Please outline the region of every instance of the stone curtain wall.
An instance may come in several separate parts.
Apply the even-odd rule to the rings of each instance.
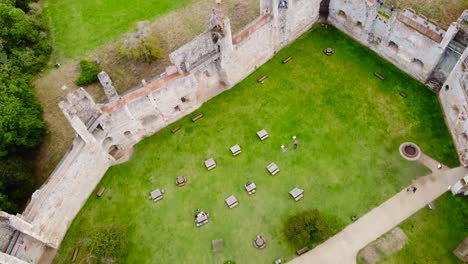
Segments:
[[[24,222],[28,227],[12,226],[13,222],[0,228],[10,235],[12,229],[21,231],[21,240],[16,246],[17,250],[11,254],[15,260],[21,260],[31,263],[40,262],[41,251],[58,248],[69,226],[107,170],[111,165],[126,161],[131,156],[131,147],[145,137],[151,135],[200,107],[203,103],[244,79],[258,67],[273,57],[276,52],[308,30],[318,19],[319,0],[288,0],[288,9],[278,9],[279,0],[261,0],[261,15],[233,38],[230,28],[229,18],[222,18],[221,28],[211,28],[170,55],[173,66],[167,68],[161,77],[132,90],[116,98],[112,85],[105,86],[113,96],[106,105],[97,105],[84,89],[80,89],[68,96],[66,102],[61,102],[60,107],[76,132],[77,136],[70,151],[66,155],[44,185],[34,193],[30,203],[21,215],[9,217]],[[2,253],[1,257],[8,260],[11,256]]]
[[[401,69],[420,81],[425,83],[443,55],[449,43],[458,31],[454,24],[446,32],[425,18],[418,15],[411,11],[406,10],[402,11],[392,10],[381,6],[374,0],[335,0],[330,2],[330,9],[329,22],[364,45],[368,47]]]
[[[213,16],[211,27],[192,41],[170,54],[172,65],[158,77],[148,83],[142,80],[142,85],[119,96],[104,72],[100,74],[109,102],[99,106],[83,88],[67,96],[67,100],[59,104],[77,135],[72,147],[43,186],[33,194],[30,204],[20,216],[9,216],[9,224],[0,225],[0,233],[10,234],[12,229],[22,231],[22,242],[17,245],[14,257],[32,263],[40,262],[41,253],[59,246],[69,226],[110,166],[130,159],[133,145],[199,108],[203,103],[241,81],[270,59],[280,50],[309,29],[319,18],[320,0],[288,0],[288,9],[278,8],[280,0],[260,0],[260,16],[235,35],[231,31],[229,19]],[[394,13],[389,19],[378,14],[378,7],[373,0],[331,0],[329,20],[332,24],[370,48],[419,80],[425,82],[442,56],[449,42],[458,31],[454,24],[446,33],[432,24],[420,27],[426,20],[411,13]],[[466,88],[460,81],[463,65],[460,61],[456,67],[459,71],[451,74],[447,81],[451,95],[442,93],[441,98],[454,139],[461,134],[452,128],[460,125],[455,116],[459,116],[463,108],[466,114],[466,99],[459,100],[461,87]],[[466,140],[456,144],[459,150],[466,149]],[[450,110],[454,101],[460,111]],[[0,254],[0,259],[10,257]],[[398,19],[399,14],[408,17]]]
[[[453,138],[461,161],[464,166],[468,166],[468,49],[466,49],[462,55],[461,58],[455,66],[439,93],[439,97],[445,116],[446,121]]]

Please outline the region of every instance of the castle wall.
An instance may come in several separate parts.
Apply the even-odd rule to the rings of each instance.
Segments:
[[[68,96],[66,101],[60,103],[61,108],[77,135],[72,147],[43,186],[33,194],[30,204],[18,218],[24,220],[25,226],[12,227],[25,232],[25,240],[40,241],[49,247],[58,248],[69,226],[110,166],[128,160],[133,145],[199,108],[205,102],[222,92],[231,88],[273,57],[280,50],[305,32],[317,21],[321,0],[288,0],[288,8],[279,8],[279,0],[260,0],[260,16],[236,34],[232,35],[229,19],[217,17],[213,14],[211,27],[192,41],[170,54],[172,65],[158,78],[119,96],[115,90],[107,73],[99,73],[109,102],[98,106],[83,88]],[[446,32],[432,24],[423,26],[426,20],[411,13],[395,13],[388,19],[378,14],[378,7],[373,0],[333,0],[330,4],[330,22],[335,26],[370,48],[419,80],[425,82],[443,55],[448,44],[457,32],[455,25]],[[466,99],[460,100],[465,83],[460,81],[463,66],[460,61],[446,82],[451,88],[440,95],[449,126],[456,141],[468,126],[463,122],[463,132],[452,128],[460,126],[460,111],[466,113]],[[26,246],[19,245],[17,257],[28,262],[36,263],[38,258],[29,256],[38,254],[39,246],[35,246],[35,252],[28,251]],[[467,149],[466,141],[457,142],[457,149]],[[453,104],[457,105],[458,112],[450,110]],[[3,231],[9,233],[12,226],[8,225]]]
[[[385,9],[373,0],[336,0],[330,2],[330,9],[329,22],[374,51],[401,69],[420,81],[424,83],[429,79],[430,75],[443,55],[449,42],[455,35],[457,31],[455,26],[451,27],[447,32],[425,18],[417,15],[411,11],[406,10],[404,11]],[[387,18],[383,13],[387,14],[391,18]]]
[[[439,93],[439,97],[444,113],[446,122],[451,133],[461,161],[464,166],[468,166],[468,49],[466,49],[450,74]]]

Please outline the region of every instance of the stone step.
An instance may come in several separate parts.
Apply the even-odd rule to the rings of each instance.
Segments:
[[[10,255],[13,250],[13,249],[17,242],[20,235],[20,232],[17,230],[16,229],[13,233],[12,238],[11,238],[7,248],[5,252],[5,253]]]

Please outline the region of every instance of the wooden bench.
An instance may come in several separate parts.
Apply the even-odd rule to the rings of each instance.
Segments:
[[[194,122],[202,118],[203,116],[203,114],[201,113],[197,115],[196,115],[191,118],[192,121]]]
[[[304,247],[296,251],[296,254],[300,256],[301,255],[309,251],[310,249],[308,247]]]
[[[72,256],[72,262],[75,262],[77,258],[79,252],[79,248],[75,248]]]
[[[98,197],[101,197],[103,194],[105,190],[105,187],[103,186],[101,186],[98,191],[97,194]]]
[[[400,91],[399,93],[401,97],[402,96],[404,98],[408,97],[407,96],[407,95],[404,91]]]
[[[289,56],[285,58],[282,60],[283,65],[284,64],[285,64],[291,60],[292,58],[292,56]]]
[[[173,133],[175,133],[181,129],[181,126],[179,125],[175,127],[170,131]]]
[[[374,75],[378,78],[382,80],[386,79],[385,78],[381,73],[377,72],[375,72]]]
[[[266,75],[264,75],[260,77],[257,81],[260,83],[264,83],[264,82],[268,76]]]

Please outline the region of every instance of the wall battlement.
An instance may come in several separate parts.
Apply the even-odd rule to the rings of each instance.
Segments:
[[[466,69],[468,52],[464,42],[452,44],[462,30],[460,26],[467,14],[445,32],[434,24],[410,11],[392,10],[388,18],[381,15],[383,7],[370,0],[329,0],[329,7],[324,7],[321,0],[289,0],[286,7],[279,7],[279,0],[260,0],[260,15],[233,37],[229,20],[214,11],[210,27],[199,36],[169,55],[172,64],[161,76],[138,88],[121,95],[117,94],[108,75],[103,72],[98,75],[109,102],[97,105],[90,95],[82,88],[67,96],[67,100],[60,103],[60,107],[74,129],[77,136],[71,148],[43,186],[33,194],[31,201],[23,213],[17,216],[0,215],[0,234],[7,234],[11,239],[7,242],[0,240],[4,244],[11,244],[17,251],[4,253],[0,252],[0,259],[13,259],[19,263],[38,263],[44,251],[58,248],[69,226],[110,166],[129,160],[133,145],[199,108],[203,103],[238,83],[274,56],[274,54],[311,28],[319,20],[319,12],[328,14],[329,22],[422,82],[430,82],[433,77],[439,82],[433,89],[437,92],[445,81],[451,89],[441,91],[441,102],[462,160],[468,164],[468,120],[459,117],[468,110]],[[462,55],[455,56],[449,52],[451,45],[464,51]],[[14,241],[15,231],[17,239],[19,231],[24,243]],[[450,110],[454,101],[459,111]]]

